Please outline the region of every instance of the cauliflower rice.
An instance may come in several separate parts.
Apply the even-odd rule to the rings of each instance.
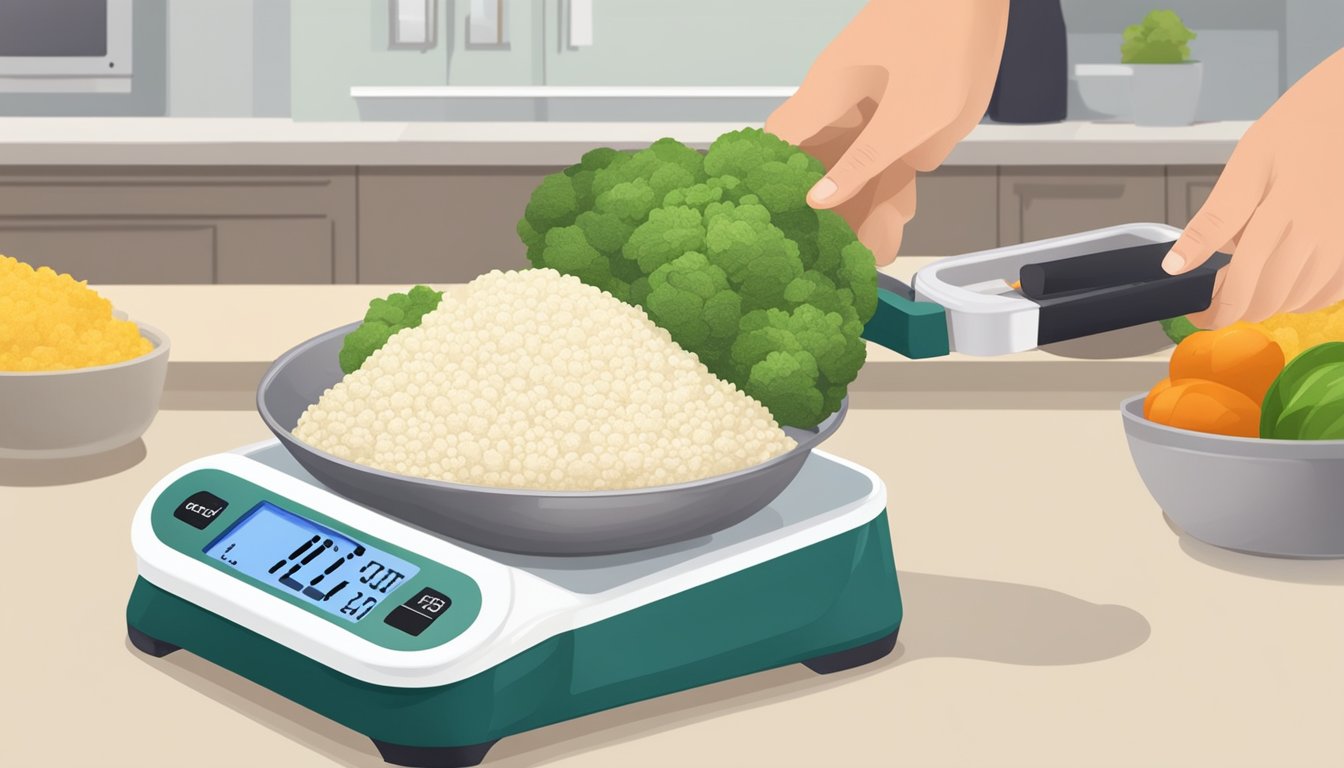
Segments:
[[[397,474],[465,484],[504,488],[570,491],[629,489],[687,482],[747,468],[785,453],[795,446],[763,405],[710,373],[695,356],[681,348],[639,308],[552,269],[486,273],[444,300],[415,327],[398,333],[304,412],[293,432],[299,440],[343,459]]]

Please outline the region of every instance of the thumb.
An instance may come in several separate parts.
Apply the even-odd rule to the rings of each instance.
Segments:
[[[1209,197],[1185,227],[1182,233],[1162,262],[1163,269],[1169,274],[1181,274],[1199,267],[1216,252],[1234,240],[1242,230],[1262,199],[1267,185],[1265,176],[1258,169],[1252,170],[1246,164],[1234,165],[1229,163],[1222,178],[1217,181]]]

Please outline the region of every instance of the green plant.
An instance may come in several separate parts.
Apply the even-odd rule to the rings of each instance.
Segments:
[[[1344,342],[1328,342],[1308,349],[1289,362],[1270,387],[1262,403],[1260,433],[1261,438],[1299,440],[1323,440],[1344,439]]]
[[[419,325],[423,315],[438,307],[443,293],[422,285],[417,285],[405,293],[392,294],[386,298],[376,298],[371,301],[361,325],[345,337],[339,356],[339,363],[343,372],[348,374],[360,368],[364,361],[391,338],[398,331]]]
[[[761,129],[745,129],[721,135],[704,154],[667,137],[640,151],[593,150],[573,166],[545,178],[534,191],[517,229],[533,265],[572,275],[644,310],[684,348],[696,354],[709,370],[764,404],[781,424],[809,428],[836,411],[865,360],[866,346],[859,336],[877,305],[875,258],[838,214],[809,208],[805,194],[825,173],[819,161]]]
[[[1196,38],[1196,34],[1187,28],[1175,12],[1168,10],[1155,10],[1148,13],[1140,24],[1132,25],[1124,30],[1121,50],[1123,63],[1142,64],[1168,64],[1185,62],[1189,57],[1188,42]]]

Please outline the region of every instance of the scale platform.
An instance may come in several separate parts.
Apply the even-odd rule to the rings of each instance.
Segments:
[[[182,648],[371,738],[387,763],[430,768],[477,765],[499,738],[641,700],[799,662],[823,675],[875,661],[893,649],[903,614],[881,480],[863,467],[814,451],[791,486],[770,505],[741,523],[702,539],[637,552],[589,557],[541,557],[497,552],[455,542],[358,505],[322,487],[274,440],[187,463],[160,481],[139,505],[131,528],[139,573],[127,607],[128,636],[137,649],[157,657]]]

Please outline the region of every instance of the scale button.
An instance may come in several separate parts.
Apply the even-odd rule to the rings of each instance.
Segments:
[[[218,517],[229,505],[226,501],[208,492],[201,491],[192,495],[179,505],[174,512],[174,517],[187,523],[198,529],[204,529]]]
[[[424,588],[409,600],[393,609],[385,619],[385,623],[411,635],[418,636],[451,606],[451,598],[431,588]]]

